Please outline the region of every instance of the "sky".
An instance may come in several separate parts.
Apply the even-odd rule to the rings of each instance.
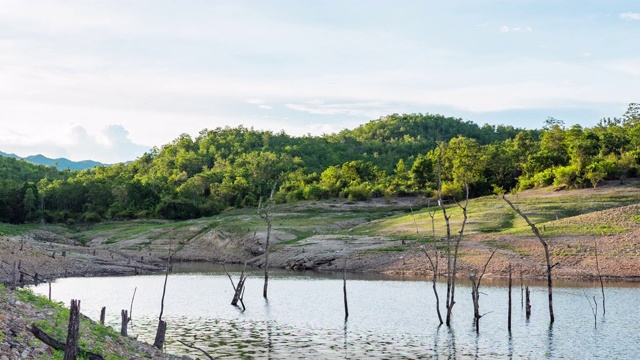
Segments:
[[[548,116],[563,120],[568,125],[594,126],[603,117],[622,117],[629,103],[640,101],[640,1],[599,0],[531,1],[458,0],[374,1],[327,0],[269,1],[216,0],[146,1],[0,0],[0,151],[26,156],[36,154],[80,160],[90,159],[107,163],[134,160],[154,146],[160,147],[185,133],[195,136],[203,129],[241,125],[259,130],[284,131],[291,135],[319,135],[357,126],[392,113],[432,113],[483,123],[540,129]]]

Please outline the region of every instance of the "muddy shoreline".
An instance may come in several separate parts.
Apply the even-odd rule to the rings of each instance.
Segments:
[[[174,244],[157,241],[155,248],[137,248],[121,243],[111,245],[95,242],[84,245],[58,235],[41,232],[24,236],[0,237],[0,283],[13,284],[13,267],[18,263],[17,285],[34,284],[36,273],[39,283],[67,277],[124,276],[160,273],[165,270],[168,251]],[[270,256],[270,267],[291,270],[342,271],[345,264],[348,272],[425,276],[433,273],[420,244],[408,243],[393,251],[378,251],[390,241],[381,237],[335,238],[324,236],[311,237],[293,246],[287,246],[277,237]],[[244,263],[257,268],[262,267],[264,258],[259,234],[249,239],[232,239],[214,230],[188,243],[183,244],[173,257],[174,262]],[[540,280],[545,278],[544,260],[541,253],[535,255],[538,245],[533,237],[516,240],[531,247],[532,256],[516,256],[510,251],[498,250],[488,268],[485,277],[498,279],[507,278],[509,263],[514,267],[513,277],[520,277],[520,270],[524,279]],[[613,237],[604,242],[599,264],[603,278],[608,282],[640,282],[640,265],[636,257],[618,253],[614,256],[608,256],[607,244],[615,244],[623,240]],[[598,279],[594,258],[588,254],[558,257],[560,264],[554,270],[554,279],[593,281]],[[488,238],[471,235],[462,243],[459,261],[458,277],[467,277],[470,271],[480,268],[492,250],[484,245]],[[573,247],[590,240],[577,237],[562,239],[561,244],[557,240],[555,246]],[[441,277],[446,269],[446,259],[441,251],[439,257]],[[640,232],[636,231],[624,236],[630,238],[640,237]]]

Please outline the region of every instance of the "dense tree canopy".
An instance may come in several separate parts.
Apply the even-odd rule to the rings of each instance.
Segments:
[[[472,197],[553,184],[560,187],[596,186],[604,179],[624,179],[637,175],[640,161],[640,106],[632,104],[622,118],[604,119],[594,128],[585,128],[577,124],[568,129],[560,119],[548,118],[541,130],[526,130],[505,126],[479,126],[471,122],[439,115],[419,114],[390,115],[332,135],[293,137],[281,132],[259,131],[242,127],[203,130],[194,138],[184,133],[170,143],[150,151],[131,163],[102,166],[78,172],[33,165],[20,160],[0,157],[0,221],[18,223],[43,219],[50,222],[90,222],[108,219],[126,219],[156,217],[171,219],[185,219],[212,215],[229,208],[256,207],[261,197],[268,196],[273,186],[277,186],[276,201],[283,202],[341,197],[358,200],[380,197],[416,195],[433,196],[436,185],[438,156],[440,157],[444,196],[459,196],[468,184]]]

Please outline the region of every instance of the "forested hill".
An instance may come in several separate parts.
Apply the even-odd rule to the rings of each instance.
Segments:
[[[18,159],[22,159],[33,164],[49,166],[53,166],[61,170],[65,169],[74,170],[82,170],[91,168],[96,166],[105,165],[105,164],[98,162],[90,160],[77,161],[73,161],[65,158],[58,158],[52,159],[44,156],[40,154],[36,155],[33,155],[22,158],[17,155],[5,153],[0,150],[0,157],[6,157]]]
[[[504,126],[481,126],[464,120],[435,115],[392,115],[332,135],[293,137],[281,132],[259,131],[242,127],[203,130],[194,138],[183,134],[170,143],[153,150],[131,163],[60,174],[43,174],[40,179],[23,178],[21,182],[7,183],[0,193],[6,207],[21,208],[23,217],[9,219],[0,214],[0,221],[22,222],[38,220],[76,222],[153,217],[181,219],[212,215],[230,207],[253,207],[276,186],[275,199],[279,202],[338,197],[360,200],[381,196],[432,195],[437,187],[437,161],[441,160],[443,192],[445,197],[460,196],[466,184],[470,186],[472,196],[476,196],[552,184],[569,187],[596,186],[603,179],[636,176],[640,160],[640,121],[638,105],[632,103],[623,118],[604,119],[594,128],[583,128],[577,125],[567,129],[561,121],[550,118],[542,130],[525,130]],[[10,198],[2,195],[11,192],[22,194]]]

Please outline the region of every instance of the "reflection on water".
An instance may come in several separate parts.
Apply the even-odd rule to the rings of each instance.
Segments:
[[[451,328],[439,327],[431,285],[428,279],[350,274],[348,279],[350,320],[344,323],[342,291],[342,274],[327,274],[274,271],[270,277],[270,298],[268,302],[262,298],[262,275],[260,270],[252,270],[246,283],[245,313],[229,304],[234,293],[225,274],[207,264],[176,264],[167,284],[164,317],[168,324],[166,346],[168,352],[204,359],[201,352],[181,345],[177,340],[199,347],[220,358],[350,358],[434,358],[438,359],[497,358],[521,359],[554,358],[607,358],[630,359],[638,356],[640,341],[640,316],[635,307],[640,293],[640,289],[633,285],[615,284],[607,289],[607,317],[599,316],[598,327],[594,329],[591,311],[584,294],[599,296],[599,288],[572,283],[554,289],[554,306],[556,310],[556,324],[549,328],[545,284],[531,286],[532,318],[527,322],[522,308],[514,307],[511,334],[507,331],[507,289],[498,282],[483,286],[480,306],[483,316],[479,335],[474,332],[470,287],[464,284],[459,285]],[[52,285],[53,298],[68,304],[71,298],[81,299],[85,315],[98,319],[102,305],[107,307],[107,323],[117,329],[120,321],[120,310],[129,308],[133,289],[137,287],[130,332],[149,344],[154,339],[162,292],[163,276],[61,279]],[[34,290],[43,294],[48,294],[48,285],[41,285]],[[238,278],[240,269],[232,268],[232,276]],[[446,288],[441,283],[439,290],[443,294]]]

